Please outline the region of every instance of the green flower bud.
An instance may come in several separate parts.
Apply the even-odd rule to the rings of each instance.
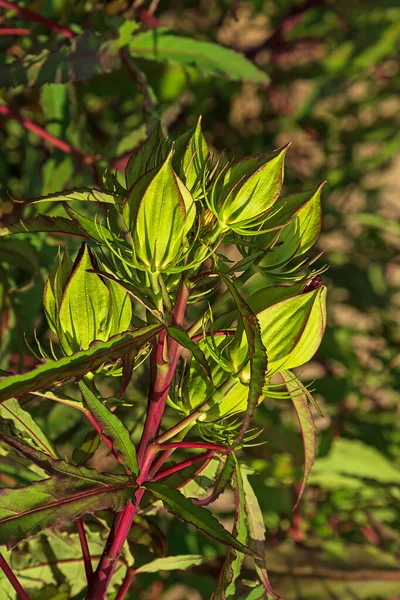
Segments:
[[[73,265],[66,250],[62,259],[59,255],[45,285],[44,296],[44,309],[50,328],[58,335],[62,349],[67,356],[81,349],[86,350],[94,340],[106,341],[113,335],[127,330],[130,324],[132,316],[132,306],[128,295],[117,283],[101,278],[98,274],[87,272],[91,269],[97,270],[98,266],[94,257],[87,245],[83,244],[80,249]]]
[[[219,221],[219,228],[221,232],[230,229],[240,234],[245,234],[249,228],[262,224],[266,219],[269,211],[279,197],[283,180],[284,168],[284,158],[287,150],[287,146],[272,153],[266,153],[249,157],[236,163],[226,170],[220,172],[211,191],[210,208]]]
[[[173,149],[161,166],[154,169],[137,181],[129,191],[124,205],[123,212],[124,221],[132,236],[132,256],[137,268],[155,273],[165,271],[174,266],[181,260],[188,247],[187,236],[194,223],[196,212],[194,199],[184,184],[174,171],[172,165]]]

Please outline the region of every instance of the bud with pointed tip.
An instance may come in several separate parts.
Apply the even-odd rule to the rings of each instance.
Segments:
[[[160,167],[156,167],[138,180],[129,191],[123,209],[123,218],[132,238],[132,249],[133,259],[137,268],[154,273],[164,271],[174,267],[181,259],[188,247],[187,236],[195,220],[196,210],[194,199],[187,188],[175,172],[172,166],[173,149],[169,154]]]
[[[244,159],[221,171],[213,186],[210,201],[210,208],[219,222],[219,230],[222,232],[230,229],[240,234],[246,234],[249,229],[262,224],[268,216],[268,211],[272,208],[279,196],[283,180],[285,155],[287,150],[287,146],[274,152],[251,156]]]
[[[50,328],[58,335],[62,349],[66,355],[70,355],[79,350],[86,350],[94,340],[106,341],[113,335],[127,330],[130,324],[132,316],[132,308],[128,294],[117,284],[88,271],[92,269],[98,270],[96,259],[86,244],[82,244],[74,263],[72,264],[66,250],[62,259],[59,255],[46,283],[44,293],[44,309]]]

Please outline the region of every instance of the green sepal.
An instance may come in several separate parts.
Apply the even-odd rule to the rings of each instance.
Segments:
[[[126,185],[128,190],[146,173],[163,162],[168,151],[168,146],[167,141],[163,133],[160,122],[152,132],[139,146],[130,157],[125,171]]]
[[[209,156],[209,152],[207,144],[201,129],[201,116],[198,120],[196,127],[179,137],[175,142],[174,146],[175,150],[172,162],[174,169],[191,193],[195,199],[199,198],[203,196],[203,182],[206,173]]]

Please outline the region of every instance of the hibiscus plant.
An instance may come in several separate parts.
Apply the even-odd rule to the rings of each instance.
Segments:
[[[69,597],[100,600],[110,594],[119,600],[127,597],[137,575],[172,569],[201,568],[207,557],[196,555],[171,556],[161,540],[163,534],[156,520],[166,510],[225,546],[212,599],[235,598],[257,586],[273,598],[280,598],[269,582],[264,556],[265,531],[262,514],[249,478],[253,472],[246,462],[246,447],[258,443],[259,430],[252,421],[259,404],[270,399],[291,402],[297,414],[306,454],[299,501],[315,455],[315,432],[309,403],[315,401],[294,370],[310,360],[317,350],[325,329],[325,288],[313,254],[306,256],[318,237],[321,221],[321,185],[305,192],[282,194],[286,147],[233,161],[210,153],[199,123],[172,143],[158,125],[128,161],[124,176],[105,169],[102,185],[95,189],[82,188],[31,201],[60,203],[66,216],[36,215],[9,226],[4,236],[54,234],[61,247],[44,287],[43,304],[52,343],[43,353],[38,366],[22,374],[0,373],[1,452],[29,475],[21,487],[6,487],[0,490],[0,543],[6,546],[1,559],[10,598],[42,597],[19,559],[22,548],[38,561],[45,544],[56,562],[64,556],[59,539],[67,539],[81,551]],[[81,414],[80,424],[91,427],[80,447],[66,457],[29,413],[37,402],[60,403]],[[212,513],[212,503],[225,491],[233,488],[234,518],[229,530]],[[105,470],[97,468],[95,452],[106,444],[112,459]],[[134,554],[143,537],[154,557],[145,562]],[[83,240],[75,257],[68,251],[69,235]],[[133,433],[124,418],[129,412],[137,423]],[[143,393],[147,398],[145,416],[140,422]],[[246,555],[246,578],[240,575]]]

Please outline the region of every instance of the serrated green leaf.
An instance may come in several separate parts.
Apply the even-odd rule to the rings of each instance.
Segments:
[[[203,557],[202,555],[178,555],[176,556],[171,556],[157,559],[140,567],[135,570],[135,574],[146,573],[156,573],[160,571],[185,570],[201,564],[207,560],[207,557]]]
[[[111,204],[115,205],[121,203],[123,199],[115,192],[110,192],[93,188],[82,187],[71,190],[67,190],[60,192],[52,193],[23,203],[26,205],[35,204],[46,202],[67,202],[71,201],[90,202]]]
[[[211,600],[234,600],[237,596],[235,583],[240,574],[241,569],[245,554],[229,548],[219,575]],[[246,545],[248,536],[247,534],[246,511],[244,488],[240,469],[235,456],[232,454],[234,461],[234,468],[233,485],[235,496],[235,511],[234,524],[232,534],[242,543]]]
[[[280,375],[289,394],[297,416],[303,440],[304,454],[304,473],[302,483],[294,509],[296,508],[303,494],[313,465],[315,460],[317,450],[316,439],[316,430],[312,415],[308,401],[308,396],[305,392],[304,387],[295,375],[289,371],[281,371]]]
[[[52,443],[47,437],[28,412],[22,409],[17,400],[12,398],[0,405],[0,418],[8,421],[12,421],[14,427],[18,434],[28,438],[34,445],[44,452],[50,455],[52,458],[57,459],[58,455]]]
[[[268,76],[261,71],[241,54],[213,43],[200,41],[185,37],[179,37],[164,27],[153,30],[133,36],[129,44],[129,50],[132,55],[158,61],[166,61],[184,67],[196,67],[204,74],[217,76],[233,80],[250,81],[256,83],[268,83]]]
[[[191,524],[211,537],[224,544],[247,554],[253,555],[256,554],[241,543],[232,536],[207,509],[195,505],[191,499],[185,497],[177,490],[169,488],[161,484],[147,482],[142,485],[147,489],[158,499],[162,500],[167,509],[181,519]]]
[[[28,393],[50,387],[52,384],[61,382],[73,377],[78,377],[95,370],[105,363],[112,361],[123,356],[130,346],[134,343],[141,347],[149,341],[163,329],[162,325],[152,324],[135,331],[116,335],[111,338],[106,342],[96,342],[86,351],[81,351],[57,361],[49,361],[33,370],[22,375],[16,375],[0,380],[0,403],[12,397],[18,398]]]
[[[0,236],[7,236],[13,234],[25,234],[38,232],[57,233],[74,236],[82,238],[87,238],[88,236],[75,222],[70,219],[63,217],[53,217],[45,215],[39,215],[25,220],[21,220],[17,223],[0,228]]]
[[[136,449],[130,438],[130,434],[124,425],[117,416],[108,409],[94,394],[83,381],[79,381],[79,386],[85,401],[88,407],[90,412],[101,429],[102,434],[111,442],[114,448],[121,457],[124,463],[131,473],[138,475],[139,471],[136,455]]]
[[[246,510],[248,531],[249,539],[252,540],[252,544],[259,557],[255,560],[256,568],[258,574],[265,590],[269,594],[276,600],[282,600],[280,596],[273,590],[270,583],[267,570],[265,563],[265,538],[266,532],[262,512],[259,505],[257,497],[248,479],[249,475],[253,474],[252,470],[243,465],[240,465],[246,504]]]

